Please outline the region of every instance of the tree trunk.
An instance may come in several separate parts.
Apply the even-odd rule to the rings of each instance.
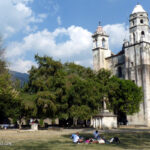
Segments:
[[[22,126],[20,122],[19,124],[19,130],[23,129],[22,128]]]
[[[21,119],[16,122],[18,122],[19,130],[23,129],[22,128],[22,123]]]
[[[77,119],[75,118],[73,118],[73,126],[76,127],[77,127]]]

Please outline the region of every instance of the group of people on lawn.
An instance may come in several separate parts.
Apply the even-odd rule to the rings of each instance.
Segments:
[[[77,144],[82,143],[92,144],[97,143],[102,144],[106,143],[107,144],[114,143],[118,143],[116,144],[120,143],[120,141],[118,137],[114,137],[109,140],[107,140],[101,137],[97,129],[95,132],[94,130],[93,137],[94,138],[90,138],[84,139],[83,137],[79,136],[79,135],[78,131],[76,134],[72,134],[71,139],[72,137],[73,143]]]

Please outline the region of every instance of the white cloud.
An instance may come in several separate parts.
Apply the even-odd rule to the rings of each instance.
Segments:
[[[31,34],[25,37],[21,43],[15,42],[10,44],[7,50],[7,56],[8,58],[13,57],[17,57],[22,55],[26,55],[27,52],[31,52],[38,53],[42,55],[46,54],[47,55],[60,58],[67,57],[77,54],[81,53],[83,51],[89,50],[89,48],[91,48],[92,41],[91,38],[91,33],[81,27],[72,26],[66,29],[64,28],[59,28],[54,31],[55,32],[50,32],[47,30],[46,29],[42,31],[36,32],[38,33]],[[60,43],[56,43],[56,38],[62,35],[67,35],[69,38],[65,41],[61,41]]]
[[[93,63],[93,62],[92,55],[90,59],[88,58],[83,58],[82,60],[78,60],[74,61],[75,64],[84,66],[88,67],[92,67]]]
[[[109,36],[109,41],[110,47],[112,50],[112,51],[116,52],[116,50],[120,49],[122,47],[123,41],[124,39],[128,39],[129,35],[128,30],[128,25],[127,27],[124,23],[122,24],[115,24],[109,25],[109,24],[104,26],[104,29]]]
[[[38,2],[40,7],[41,6],[43,8],[52,16],[56,15],[59,10],[59,6],[57,2],[54,0],[39,0]]]
[[[28,60],[18,59],[10,63],[9,69],[14,71],[18,71],[23,73],[27,73],[31,68],[31,66],[34,66],[32,65],[36,66],[38,65],[34,62]]]
[[[28,17],[32,15],[32,11],[31,8],[27,7],[24,3],[17,3],[15,6],[17,11],[21,13],[23,13],[24,16]]]
[[[24,38],[21,42],[13,42],[7,47],[6,54],[7,59],[11,62],[12,62],[12,66],[10,68],[17,71],[26,72],[31,66],[32,65],[36,63],[28,59],[28,57],[33,58],[35,54],[39,54],[40,56],[47,55],[52,57],[55,59],[60,59],[66,62],[67,61],[73,61],[77,64],[83,65],[86,66],[92,66],[92,39],[91,37],[92,33],[85,29],[81,27],[75,26],[71,26],[67,28],[58,28],[52,32],[48,31],[47,29],[30,34]],[[110,35],[110,48],[114,51],[119,49],[120,50],[122,46],[123,40],[123,39],[128,37],[128,32],[127,28],[125,24],[111,24],[113,25],[108,25],[104,26],[104,30]]]
[[[34,1],[32,0],[1,0],[0,3],[0,23],[0,32],[3,36],[5,38],[19,31],[21,31],[27,27],[25,26],[30,26],[30,23],[37,23],[41,22],[45,19],[46,15],[42,14],[40,16],[40,14],[36,16],[35,14],[29,6],[28,4]]]
[[[62,23],[60,15],[59,17],[58,15],[57,20],[58,25],[61,25]]]
[[[59,28],[54,31],[55,32],[50,32],[46,29],[42,31],[37,32],[33,34],[30,34],[24,38],[22,42],[14,42],[10,44],[7,48],[6,53],[6,57],[11,63],[12,61],[14,66],[13,69],[16,68],[16,70],[21,71],[19,70],[20,68],[22,72],[21,65],[24,67],[23,65],[25,64],[29,66],[29,65],[33,63],[26,63],[29,61],[22,63],[18,63],[16,62],[20,57],[25,60],[29,54],[33,56],[34,58],[34,54],[45,55],[51,56],[58,59],[67,58],[86,52],[90,52],[92,47],[92,43],[91,34],[88,30],[84,29],[81,27],[73,26],[68,27],[70,28]],[[57,42],[57,38],[60,36],[68,36],[67,40]],[[16,66],[19,64],[19,67]],[[24,68],[28,68],[30,67],[26,67]]]
[[[27,4],[30,3],[31,3],[35,0],[12,0],[12,2],[16,4],[17,3],[21,3],[19,2]]]
[[[31,27],[30,25],[27,25],[24,32],[27,33],[29,33],[37,31],[38,27],[38,26],[35,25]]]

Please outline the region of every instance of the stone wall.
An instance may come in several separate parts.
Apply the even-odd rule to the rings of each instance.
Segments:
[[[95,128],[104,129],[110,129],[117,128],[117,117],[115,116],[100,116],[98,117],[94,117],[91,122],[92,122],[92,126]]]

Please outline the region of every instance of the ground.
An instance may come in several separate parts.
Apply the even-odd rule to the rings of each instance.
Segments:
[[[100,131],[101,135],[106,137],[106,139],[110,139],[111,137],[118,136],[121,141],[121,144],[83,144],[85,143],[79,144],[73,144],[71,139],[70,138],[71,134],[77,132],[79,132],[81,136],[88,137],[92,137],[93,135],[93,129],[73,129],[64,129],[60,130],[50,130],[30,131],[20,130],[22,131],[16,130],[0,130],[0,150],[124,150],[122,149],[135,150],[150,149],[150,129],[124,129],[110,130],[106,130]]]

